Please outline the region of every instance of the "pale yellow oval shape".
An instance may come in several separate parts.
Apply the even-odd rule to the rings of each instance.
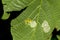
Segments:
[[[44,32],[47,33],[50,31],[50,26],[46,20],[44,20],[41,27],[42,27]]]
[[[34,21],[30,19],[26,19],[25,22],[25,23],[31,27],[31,28],[35,28],[37,25],[36,21]]]

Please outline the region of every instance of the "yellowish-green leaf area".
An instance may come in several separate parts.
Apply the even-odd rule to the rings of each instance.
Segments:
[[[36,21],[34,21],[30,19],[25,19],[25,24],[30,26],[31,28],[35,28],[37,25]]]
[[[2,17],[2,19],[8,19],[10,15],[11,14],[4,13]]]
[[[6,13],[7,11],[20,10],[25,7],[28,6],[27,9],[24,12],[23,11],[21,15],[19,15],[16,19],[12,20],[12,22],[11,22],[11,32],[13,37],[13,40],[51,40],[51,35],[52,35],[52,32],[54,28],[57,28],[58,30],[60,30],[60,0],[2,0],[3,1],[3,4],[6,4],[6,5],[4,5],[4,12],[5,12],[5,15],[2,16],[5,16],[3,18],[6,17],[6,19],[8,14]],[[45,31],[47,28],[49,31]],[[44,25],[44,27],[41,26]],[[57,38],[60,39],[60,37]],[[47,26],[46,28],[45,26]],[[29,18],[29,19],[26,19]],[[26,24],[26,23],[28,23]],[[7,14],[7,15],[6,14]]]

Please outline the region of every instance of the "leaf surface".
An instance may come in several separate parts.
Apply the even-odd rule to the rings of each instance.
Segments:
[[[3,4],[7,4],[5,5],[4,6],[4,13],[5,15],[3,15],[3,20],[5,18],[6,19],[9,17],[7,15],[10,15],[6,13],[7,11],[20,10],[25,7],[28,6],[28,8],[20,15],[16,18],[17,19],[12,20],[11,25],[11,31],[13,36],[13,40],[51,40],[51,37],[53,29],[56,28],[59,30],[60,28],[60,0],[3,0]],[[45,33],[42,27],[42,23],[46,20],[48,22],[50,29],[51,30],[47,33]],[[29,26],[31,25],[27,25],[31,23],[29,22],[35,21],[37,25],[35,25],[37,26],[33,28],[31,27]],[[27,23],[26,25],[25,20],[28,20],[26,21]],[[58,36],[58,38],[59,38],[59,37]]]

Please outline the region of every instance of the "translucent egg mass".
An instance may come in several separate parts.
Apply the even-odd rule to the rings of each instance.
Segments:
[[[26,19],[25,22],[25,24],[29,25],[31,28],[35,28],[37,25],[36,21],[30,19]]]

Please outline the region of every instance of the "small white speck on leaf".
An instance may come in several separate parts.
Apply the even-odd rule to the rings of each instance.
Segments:
[[[47,33],[50,31],[50,27],[47,21],[45,20],[44,20],[41,27],[42,27],[44,32]]]
[[[25,22],[25,23],[31,27],[31,28],[35,28],[37,25],[36,21],[34,21],[30,19],[26,19]]]
[[[29,24],[31,28],[35,28],[37,24],[35,21],[30,22]]]

